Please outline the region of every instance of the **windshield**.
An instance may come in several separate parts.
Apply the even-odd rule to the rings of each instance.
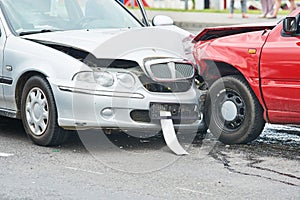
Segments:
[[[13,30],[19,35],[26,34],[59,30],[69,30],[92,29],[117,28],[125,28],[142,26],[142,25],[120,5],[115,0],[2,0],[3,6],[5,10],[5,14]]]

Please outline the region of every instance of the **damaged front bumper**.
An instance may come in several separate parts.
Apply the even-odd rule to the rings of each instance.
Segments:
[[[61,127],[65,129],[118,129],[126,131],[134,130],[147,131],[161,131],[161,126],[159,121],[161,118],[159,114],[162,111],[167,111],[172,114],[171,118],[174,124],[174,128],[180,131],[190,131],[194,132],[204,126],[203,115],[204,103],[206,95],[205,91],[197,90],[194,84],[188,91],[176,93],[158,93],[150,92],[141,86],[133,92],[104,91],[93,89],[78,89],[78,87],[64,86],[53,86],[57,104],[57,108],[59,111],[58,122]]]

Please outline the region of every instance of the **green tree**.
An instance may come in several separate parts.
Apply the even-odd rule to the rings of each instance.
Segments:
[[[192,9],[195,9],[195,0],[192,0]]]

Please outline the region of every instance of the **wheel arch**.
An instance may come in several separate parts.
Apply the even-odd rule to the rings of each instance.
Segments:
[[[247,76],[234,66],[233,65],[223,61],[207,60],[205,60],[205,70],[202,72],[204,77],[203,78],[208,85],[208,87],[212,85],[216,80],[222,77],[236,75],[242,76],[246,81],[249,86],[252,90],[253,91],[264,110],[264,118],[267,122],[268,120],[267,111],[262,95],[261,96],[260,83],[259,78],[252,78]]]
[[[205,64],[204,71],[202,71],[202,76],[205,81],[209,84],[209,86],[218,79],[225,76],[232,75],[242,75],[245,79],[245,76],[237,69],[232,65],[226,62],[221,61],[209,60],[205,60]]]
[[[22,92],[27,81],[30,77],[35,76],[40,76],[44,78],[48,77],[44,74],[40,72],[36,71],[27,71],[27,72],[21,75],[18,80],[16,84],[15,94],[15,98],[17,109],[17,118],[21,118],[21,100]]]
[[[262,105],[264,106],[260,90],[260,86],[259,79],[258,77],[251,77],[244,73],[239,69],[231,64],[228,63],[223,61],[207,60],[205,62],[205,71],[201,72],[203,73],[202,75],[204,79],[208,84],[208,86],[209,86],[219,78],[231,75],[237,75],[241,76],[245,79],[252,90],[256,95]]]

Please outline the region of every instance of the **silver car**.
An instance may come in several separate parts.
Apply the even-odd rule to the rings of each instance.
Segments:
[[[1,4],[0,23],[1,34],[0,43],[0,114],[7,117],[22,119],[25,130],[34,143],[45,146],[62,144],[69,130],[101,129],[106,130],[112,129],[154,131],[161,130],[160,119],[160,110],[171,111],[175,128],[184,132],[205,130],[202,119],[202,114],[204,94],[196,88],[194,77],[196,67],[189,61],[190,47],[187,43],[190,34],[174,26],[148,26],[145,20],[140,21],[123,6],[119,1],[107,0],[0,0]],[[157,16],[153,20],[154,25],[166,25],[170,21],[167,17]]]

